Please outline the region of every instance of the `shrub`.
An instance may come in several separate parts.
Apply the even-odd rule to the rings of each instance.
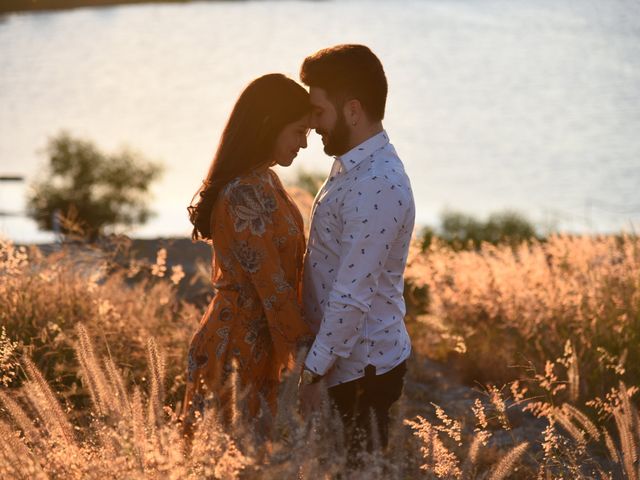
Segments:
[[[128,226],[145,222],[151,213],[146,204],[146,198],[151,183],[159,176],[161,169],[159,165],[149,162],[140,155],[126,149],[118,154],[104,154],[91,142],[75,138],[63,132],[50,140],[47,147],[49,162],[40,179],[34,183],[27,200],[27,212],[38,224],[40,228],[55,231],[61,216],[80,226],[89,237],[94,239],[107,227],[119,225]],[[59,226],[63,234],[69,231],[67,222],[61,221]]]
[[[326,176],[320,173],[316,172],[310,172],[303,170],[299,170],[296,179],[292,184],[297,187],[302,189],[310,194],[312,198],[315,197],[320,188],[324,182]]]
[[[538,238],[535,228],[532,223],[519,213],[511,211],[498,212],[490,215],[486,222],[481,221],[472,216],[459,212],[447,211],[442,214],[440,229],[437,231],[430,227],[425,227],[421,233],[421,240],[422,252],[427,250],[436,237],[456,251],[470,249],[479,249],[484,242],[495,245],[502,244],[508,244],[514,247],[525,241],[529,241]]]

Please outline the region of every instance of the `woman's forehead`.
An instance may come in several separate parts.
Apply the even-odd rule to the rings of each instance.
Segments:
[[[295,128],[299,127],[304,128],[308,128],[308,127],[310,123],[310,115],[306,115],[301,118],[293,122],[292,124]]]

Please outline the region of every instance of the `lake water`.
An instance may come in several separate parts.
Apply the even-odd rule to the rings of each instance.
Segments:
[[[553,227],[575,231],[613,231],[640,226],[640,3],[636,0],[524,0],[270,1],[155,4],[81,9],[61,12],[16,14],[0,17],[0,174],[21,174],[34,179],[46,160],[42,152],[48,138],[63,129],[89,139],[108,152],[127,145],[166,165],[165,177],[155,186],[153,206],[158,216],[132,233],[139,236],[182,235],[191,232],[185,209],[207,169],[225,121],[240,90],[254,77],[277,70],[295,77],[304,56],[335,43],[365,43],[381,57],[390,85],[385,126],[412,179],[419,224],[435,224],[444,208],[459,210],[480,216],[507,208],[524,212],[543,229]],[[321,142],[312,132],[309,148],[301,153],[291,169],[280,171],[285,180],[293,178],[297,168],[327,173],[333,161],[322,153]],[[0,217],[0,232],[19,241],[46,240],[31,221],[18,217]],[[0,182],[0,211],[24,211],[25,185]]]

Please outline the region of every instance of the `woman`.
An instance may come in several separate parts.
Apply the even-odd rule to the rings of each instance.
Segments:
[[[193,226],[193,240],[204,239],[213,243],[212,277],[215,295],[202,319],[189,347],[187,384],[183,412],[186,429],[193,422],[196,412],[202,412],[210,394],[227,413],[231,396],[228,378],[233,368],[237,368],[241,386],[247,390],[247,403],[250,415],[257,414],[263,397],[274,414],[278,387],[283,370],[292,367],[298,347],[309,340],[310,333],[301,316],[300,292],[301,272],[305,245],[302,216],[269,166],[289,166],[301,148],[306,148],[310,109],[309,95],[303,87],[281,74],[269,74],[252,81],[241,94],[232,111],[206,179],[198,193],[198,201],[188,209]]]

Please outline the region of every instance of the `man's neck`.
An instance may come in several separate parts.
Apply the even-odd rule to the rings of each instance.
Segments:
[[[353,129],[351,132],[351,138],[350,145],[347,151],[349,151],[374,136],[383,131],[383,127],[382,122],[376,122],[357,129]]]

